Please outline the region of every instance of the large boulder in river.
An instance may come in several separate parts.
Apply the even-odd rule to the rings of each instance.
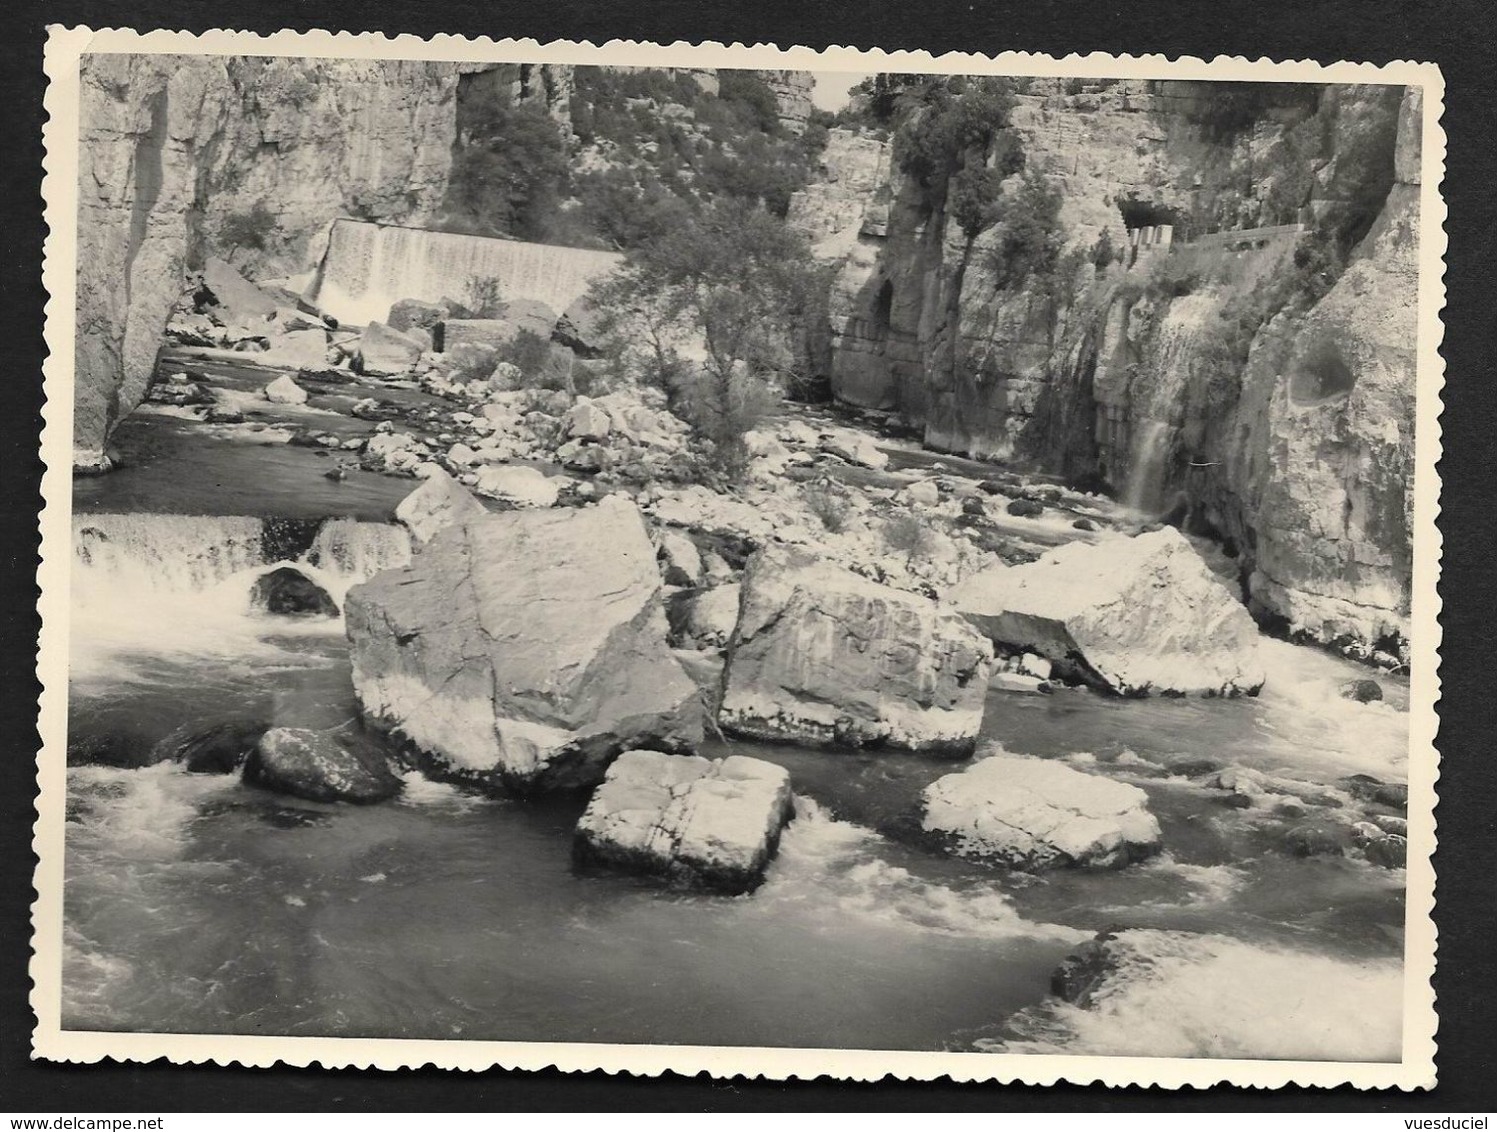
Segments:
[[[382,752],[364,736],[332,730],[280,727],[265,732],[244,765],[244,778],[248,783],[316,802],[344,801],[363,804],[383,801],[400,792],[403,782],[390,768]]]
[[[1160,826],[1147,808],[1147,795],[1137,787],[1082,772],[1055,761],[995,755],[935,781],[923,792],[923,828],[960,856],[1016,869],[1035,870],[1066,866],[1117,868],[1154,853],[1160,846]]]
[[[789,775],[783,768],[762,760],[738,756],[715,760],[643,750],[626,751],[612,764],[575,829],[574,856],[580,865],[605,867],[662,878],[675,885],[737,895],[757,887],[777,849],[781,831],[794,813]]]
[[[1124,695],[1157,693],[1254,694],[1266,679],[1258,648],[1258,630],[1247,612],[1177,530],[1168,527],[1130,539],[1109,539],[1097,544],[1078,542],[1059,547],[1028,565],[985,571],[952,594],[961,613],[1002,650],[1033,652],[1051,661],[1061,670]]]
[[[354,354],[353,367],[357,373],[378,376],[392,376],[406,372],[417,364],[425,347],[421,340],[378,322],[371,322],[366,328],[358,343]]]
[[[979,729],[992,654],[989,644],[957,615],[922,596],[885,587],[797,549],[772,544],[751,559],[743,579],[739,619],[729,649],[719,721],[726,730],[756,738],[858,747],[887,746],[957,755],[972,751]]]
[[[654,554],[637,507],[611,496],[589,508],[504,512],[440,530],[406,568],[383,573],[350,591],[344,603],[356,691],[368,720],[403,735],[430,757],[436,771],[484,785],[526,791],[597,784],[610,760],[622,750],[643,747],[674,751],[692,748],[701,738],[701,706],[696,687],[669,652]]]

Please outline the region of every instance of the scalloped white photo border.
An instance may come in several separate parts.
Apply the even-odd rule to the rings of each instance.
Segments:
[[[339,1067],[558,1070],[811,1079],[821,1075],[857,1081],[895,1079],[1166,1086],[1337,1086],[1418,1089],[1435,1085],[1434,870],[1440,628],[1439,423],[1444,366],[1441,354],[1446,209],[1440,194],[1447,144],[1440,124],[1445,82],[1436,64],[1170,58],[1160,55],[931,54],[919,51],[610,41],[604,44],[368,33],[215,31],[194,33],[53,27],[47,40],[44,144],[46,342],[41,544],[39,756],[32,956],[33,1058],[74,1063],[118,1061]],[[71,509],[72,399],[79,147],[79,60],[88,53],[154,53],[712,67],[1056,76],[1398,84],[1423,88],[1410,702],[1409,818],[1401,1060],[1388,1063],[1024,1055],[876,1050],[583,1044],[126,1033],[64,1030],[60,1025]]]

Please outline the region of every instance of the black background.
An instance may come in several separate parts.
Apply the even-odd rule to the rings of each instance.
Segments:
[[[1216,1],[1042,0],[964,4],[925,0],[894,3],[601,0],[504,3],[258,0],[236,4],[13,0],[0,19],[0,242],[0,503],[6,511],[0,526],[0,644],[4,660],[0,724],[0,1111],[190,1111],[759,1110],[1142,1111],[1293,1110],[1456,1111],[1497,1107],[1492,981],[1497,942],[1493,660],[1489,613],[1497,599],[1491,563],[1493,527],[1489,505],[1497,431],[1492,264],[1497,251],[1497,122],[1493,113],[1496,53],[1491,0]],[[882,1082],[878,1085],[507,1073],[454,1074],[429,1068],[391,1073],[154,1065],[55,1066],[29,1061],[28,955],[35,720],[36,570],[42,339],[42,47],[47,23],[202,31],[220,26],[268,32],[286,28],[588,40],[707,41],[972,51],[1090,52],[1383,62],[1402,59],[1437,62],[1446,78],[1448,247],[1442,481],[1444,639],[1437,909],[1440,1086],[1433,1094],[1341,1090],[1158,1090]]]

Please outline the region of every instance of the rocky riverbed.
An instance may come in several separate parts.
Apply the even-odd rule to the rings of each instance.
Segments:
[[[114,434],[116,471],[77,483],[70,741],[67,1024],[99,1028],[497,1038],[1363,1058],[1397,1056],[1408,728],[1404,677],[1261,636],[1245,612],[1235,560],[1111,501],[1017,469],[923,452],[882,418],[786,404],[747,435],[747,476],[727,483],[659,393],[622,386],[597,395],[519,387],[502,368],[468,381],[460,352],[434,351],[416,326],[337,327],[273,300],[252,325],[199,298],[181,311],[149,401]],[[1245,978],[1260,992],[1251,1018],[1238,992]]]

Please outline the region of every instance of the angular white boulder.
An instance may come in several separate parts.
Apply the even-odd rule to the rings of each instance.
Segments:
[[[633,749],[614,760],[575,829],[574,856],[579,864],[656,876],[676,885],[735,895],[757,888],[777,850],[781,831],[794,813],[789,776],[785,769],[765,761],[736,755],[718,760]]]
[[[483,468],[477,473],[476,490],[482,494],[523,507],[548,508],[555,504],[559,496],[561,481],[556,477],[548,477],[538,469],[527,465],[492,465]]]
[[[587,399],[581,398],[567,413],[565,419],[567,436],[574,439],[599,441],[607,438],[612,428],[612,420],[607,412]]]
[[[423,483],[403,499],[396,509],[394,518],[408,529],[414,542],[419,545],[428,542],[440,530],[448,526],[457,525],[488,514],[487,509],[444,470],[432,464]]]
[[[961,613],[1004,652],[1031,652],[1051,662],[1060,677],[1067,673],[1124,695],[1171,694],[1255,694],[1265,680],[1257,627],[1248,613],[1177,530],[1167,527],[1138,537],[1066,544],[1027,565],[988,569],[957,586],[950,597]]]
[[[829,431],[820,438],[820,448],[853,464],[876,470],[882,470],[888,466],[889,458],[877,445],[873,438],[856,430],[837,428]]]
[[[354,356],[354,367],[357,372],[370,375],[392,376],[408,371],[420,360],[424,347],[421,341],[409,335],[378,322],[370,322],[358,343]]]
[[[654,552],[635,506],[611,497],[593,508],[495,513],[439,530],[404,569],[384,572],[350,591],[344,605],[355,689],[367,720],[402,735],[428,756],[434,771],[486,786],[528,791],[596,784],[616,753],[636,746],[687,751],[701,740],[702,710],[696,687],[669,651]]]
[[[755,555],[744,574],[739,620],[729,647],[719,721],[726,730],[755,738],[847,747],[886,746],[950,754],[970,753],[979,731],[992,654],[990,645],[955,613],[920,595],[885,587],[796,548],[772,545]]]
[[[308,393],[288,375],[282,375],[264,387],[264,395],[272,404],[300,405],[308,401]]]
[[[1160,826],[1147,808],[1147,794],[1136,786],[1081,772],[1055,761],[995,754],[934,782],[923,791],[923,828],[961,857],[1021,870],[1036,870],[1059,867],[1118,868],[1156,852],[1160,845]]]

